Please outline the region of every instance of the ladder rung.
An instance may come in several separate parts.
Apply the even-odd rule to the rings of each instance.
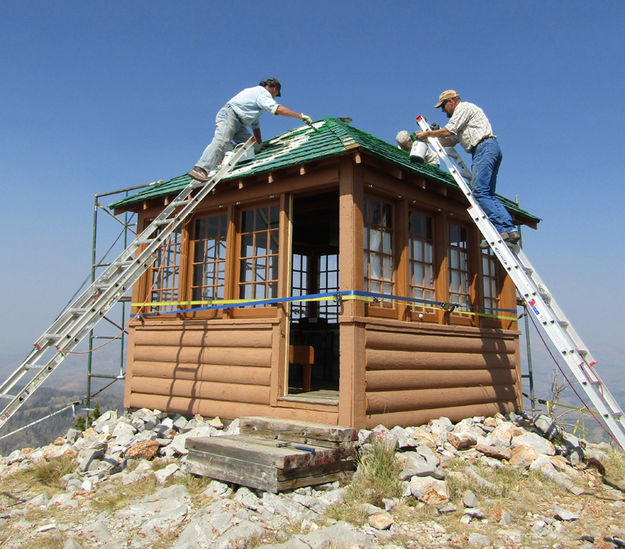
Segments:
[[[38,364],[35,364],[31,365],[24,365],[25,369],[30,370],[41,369],[45,368],[45,365]]]
[[[153,224],[157,226],[161,226],[166,225],[173,221],[173,219],[171,218],[165,218],[161,219],[157,219],[153,221]]]
[[[44,338],[51,341],[57,341],[61,339],[63,337],[59,334],[49,334],[47,333],[43,335],[43,339]]]
[[[68,308],[68,313],[75,315],[82,315],[88,312],[91,309],[85,308],[70,308],[69,310]]]
[[[174,207],[178,207],[177,206],[186,204],[188,202],[185,198],[185,200],[176,200],[172,201],[170,205]]]
[[[570,326],[569,322],[565,320],[559,320],[558,322],[561,327],[566,329],[567,328]]]
[[[4,393],[0,393],[0,398],[13,400],[15,397],[15,395],[12,395]]]

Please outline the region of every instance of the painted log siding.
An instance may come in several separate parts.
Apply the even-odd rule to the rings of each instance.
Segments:
[[[446,416],[455,421],[473,415],[491,415],[498,412],[507,412],[519,408],[521,389],[517,332],[469,328],[436,326],[428,328],[409,327],[405,324],[379,321],[367,323],[365,329],[365,376],[367,409],[366,426],[370,428],[381,423],[385,425],[418,425],[436,417]]]
[[[231,321],[213,322],[182,321],[151,323],[143,326],[137,325],[131,330],[132,348],[132,360],[128,360],[128,366],[125,401],[125,406],[158,408],[172,412],[234,418],[241,414],[241,406],[245,406],[246,414],[265,414],[270,403],[273,331],[275,321],[238,321],[235,327]]]

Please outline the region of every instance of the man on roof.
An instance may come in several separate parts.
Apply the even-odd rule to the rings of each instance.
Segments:
[[[251,135],[245,126],[251,126],[258,147],[262,142],[259,120],[262,113],[267,112],[288,117],[297,118],[310,125],[312,121],[309,116],[294,111],[277,103],[275,97],[281,97],[281,84],[276,78],[268,78],[256,86],[244,89],[227,102],[217,113],[215,134],[211,143],[207,146],[202,155],[194,167],[188,174],[193,178],[200,181],[208,181],[209,173],[220,164],[232,141],[237,144],[245,142]]]
[[[416,134],[410,134],[407,130],[402,130],[397,133],[396,138],[399,148],[409,153],[410,153],[416,138]],[[440,163],[438,156],[429,145],[427,145],[423,159],[425,162],[434,164],[438,166]]]
[[[440,107],[450,120],[444,128],[417,132],[417,139],[424,140],[430,137],[439,138],[442,146],[452,146],[459,142],[467,152],[472,155],[472,170],[471,185],[474,196],[503,239],[510,244],[516,244],[520,239],[520,235],[509,213],[495,194],[497,175],[502,158],[502,154],[496,137],[493,133],[490,123],[482,109],[470,102],[462,101],[455,89],[441,92],[435,108]],[[481,247],[488,247],[488,243],[483,242]]]

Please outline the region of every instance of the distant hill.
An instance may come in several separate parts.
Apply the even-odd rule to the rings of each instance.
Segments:
[[[72,427],[76,421],[71,408],[24,430],[5,438],[1,438],[21,427],[63,408],[74,401],[81,401],[84,397],[84,391],[67,391],[41,386],[3,427],[0,431],[0,455],[7,455],[14,450],[29,447],[35,448],[43,446],[54,440],[57,436],[64,436],[68,428]],[[111,388],[97,396],[92,402],[93,407],[97,401],[101,410],[123,410],[122,401],[123,384],[117,383],[115,388]],[[76,415],[86,415],[83,404],[76,406]]]

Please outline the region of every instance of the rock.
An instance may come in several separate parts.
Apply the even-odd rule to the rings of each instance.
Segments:
[[[555,455],[555,448],[553,444],[536,433],[527,433],[512,438],[511,445],[513,449],[520,446],[528,446],[535,450],[537,454],[542,454],[551,456]]]
[[[608,458],[607,454],[597,448],[596,445],[588,445],[584,452],[585,459],[589,466],[596,468],[603,476],[605,473],[605,468],[604,464]]]
[[[410,485],[411,494],[416,498],[431,505],[438,505],[447,502],[449,499],[449,494],[446,482],[430,477],[415,477],[417,476],[411,478]]]
[[[482,477],[475,471],[471,468],[467,468],[466,471],[467,475],[473,477],[478,483],[481,487],[486,489],[497,495],[501,495],[502,489],[498,486],[486,480]]]
[[[77,470],[84,472],[90,469],[94,462],[104,457],[105,453],[106,443],[104,443],[104,447],[100,447],[96,446],[92,448],[87,448],[80,451],[76,459],[77,463]]]
[[[351,548],[362,547],[367,548],[373,544],[366,535],[357,527],[341,521],[331,526],[325,528],[321,528],[303,536],[297,536],[297,538],[306,544],[305,547],[316,548],[324,548],[333,545],[337,547],[347,547]]]
[[[396,426],[391,429],[390,433],[391,437],[395,439],[395,447],[401,450],[408,448],[413,448],[417,446],[417,442],[412,438],[409,431],[399,426]]]
[[[154,474],[158,484],[163,484],[172,476],[180,470],[179,465],[175,463],[171,463],[164,468],[156,471]]]
[[[148,440],[146,441],[137,443],[128,448],[124,454],[127,459],[137,458],[150,460],[155,457],[160,447],[158,441],[154,440]]]
[[[389,528],[394,523],[394,519],[389,513],[385,512],[381,512],[369,516],[368,522],[370,526],[371,526],[377,530],[385,530]]]
[[[474,493],[470,490],[467,490],[464,494],[462,500],[462,502],[465,508],[472,508],[476,507],[477,503],[477,498]]]
[[[211,421],[210,419],[209,425],[214,428],[220,430],[224,428],[224,424],[218,416],[214,417]]]
[[[460,450],[474,446],[476,444],[477,440],[476,436],[471,433],[465,432],[451,432],[447,434],[447,440],[456,450]]]
[[[428,463],[421,455],[416,452],[404,452],[397,458],[403,468],[399,477],[403,480],[407,480],[414,476],[432,476],[436,471],[436,465]]]
[[[564,521],[574,521],[580,518],[579,514],[568,510],[561,507],[557,505],[554,505],[554,517],[559,520]]]
[[[515,466],[528,467],[537,459],[538,455],[537,451],[533,447],[526,445],[517,445],[512,451],[510,459],[510,464]]]
[[[105,412],[100,416],[93,422],[92,427],[98,433],[110,433],[115,425],[117,421],[117,413],[115,410],[111,410]]]
[[[486,547],[491,545],[491,541],[489,537],[478,533],[469,533],[468,544],[475,546]]]
[[[475,447],[475,449],[486,456],[497,459],[502,460],[504,459],[509,460],[511,457],[512,453],[511,449],[500,444],[495,445],[487,444],[482,444],[478,443]]]
[[[540,415],[534,420],[534,425],[540,434],[540,435],[549,440],[551,440],[561,432],[557,425],[553,419],[545,415]]]
[[[483,519],[484,517],[484,513],[478,508],[468,508],[464,509],[464,515],[470,516],[470,517],[478,519]]]

